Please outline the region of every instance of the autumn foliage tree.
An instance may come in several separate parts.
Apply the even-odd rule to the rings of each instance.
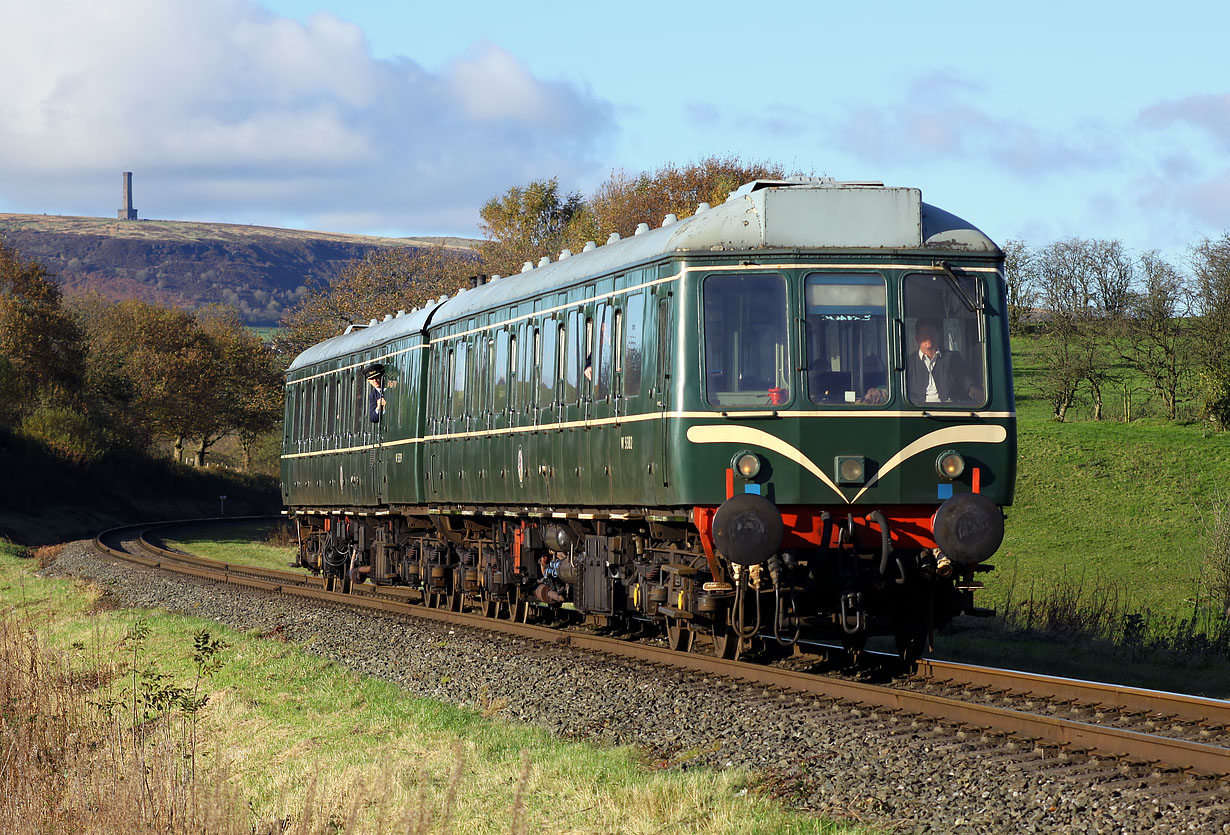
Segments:
[[[250,450],[257,437],[275,428],[282,417],[282,364],[271,348],[243,324],[235,310],[215,306],[192,313],[132,300],[114,303],[96,301],[78,306],[88,338],[87,384],[94,413],[116,443],[141,452],[160,437],[173,441],[173,458],[183,460],[187,442],[192,440],[195,464],[203,466],[207,452],[223,437],[235,433],[245,454],[245,466],[250,465]]]
[[[78,406],[83,348],[80,331],[71,315],[63,309],[60,291],[45,268],[33,261],[24,261],[16,250],[0,241],[0,423],[10,424],[37,410],[58,404],[70,407]]]
[[[401,309],[410,310],[443,295],[450,295],[469,283],[469,278],[480,271],[477,256],[471,252],[440,246],[421,248],[393,248],[376,251],[359,260],[351,262],[331,284],[310,284],[304,297],[283,319],[284,332],[275,344],[284,358],[290,358],[317,342],[342,333],[347,325],[362,324]]]
[[[506,275],[518,273],[526,261],[535,264],[544,256],[556,259],[563,248],[579,253],[588,240],[603,244],[610,234],[632,235],[640,222],[659,227],[667,213],[682,219],[693,215],[700,203],[719,204],[741,185],[755,179],[784,177],[782,168],[764,163],[750,163],[731,157],[711,157],[683,166],[670,163],[654,171],[632,174],[618,169],[587,198],[578,193],[561,193],[557,179],[534,181],[523,187],[514,187],[483,205],[480,228],[487,239],[479,246],[485,272]]]
[[[579,192],[563,194],[555,177],[547,180],[535,180],[524,186],[512,186],[503,195],[490,199],[480,210],[480,229],[486,238],[479,248],[484,270],[489,274],[510,275],[519,272],[526,261],[536,263],[544,255],[554,256],[563,249],[576,246],[578,239],[583,244],[585,236],[594,225],[591,211]]]
[[[745,183],[758,179],[779,179],[786,176],[782,167],[758,162],[745,162],[736,156],[719,157],[712,156],[684,166],[669,163],[654,171],[631,174],[623,170],[614,171],[607,180],[599,186],[589,200],[594,221],[594,238],[606,236],[613,232],[625,236],[633,234],[639,223],[648,223],[652,227],[660,226],[666,214],[673,214],[680,219],[690,217],[701,203],[717,205],[725,201],[729,194]]]

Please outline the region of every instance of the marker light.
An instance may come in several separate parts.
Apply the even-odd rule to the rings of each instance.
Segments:
[[[732,461],[732,467],[742,478],[749,479],[755,478],[759,473],[762,465],[760,457],[756,454],[748,451],[743,451],[736,454]]]
[[[955,479],[962,475],[965,469],[965,462],[963,457],[959,453],[954,450],[948,450],[941,453],[936,462],[936,468],[939,475],[944,478],[951,479]]]

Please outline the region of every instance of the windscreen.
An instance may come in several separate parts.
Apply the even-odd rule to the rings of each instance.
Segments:
[[[811,274],[805,279],[806,360],[808,395],[812,402],[822,405],[878,405],[888,401],[886,289],[884,279],[878,274]]]
[[[722,406],[769,407],[785,404],[789,400],[791,376],[788,359],[787,293],[785,278],[778,274],[721,274],[706,277],[703,285],[706,373],[706,393],[709,404]]]
[[[903,292],[904,310],[904,332],[903,343],[907,396],[911,404],[926,407],[973,407],[985,404],[986,378],[983,322],[981,318],[981,287],[976,277],[938,274],[918,274],[905,277]]]

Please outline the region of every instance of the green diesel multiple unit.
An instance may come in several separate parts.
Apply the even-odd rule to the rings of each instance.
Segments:
[[[640,620],[665,626],[671,645],[684,650],[701,634],[726,657],[763,640],[833,637],[856,649],[872,634],[893,634],[903,655],[918,655],[934,627],[973,607],[975,576],[998,546],[1015,481],[1015,418],[1001,251],[973,225],[923,202],[917,189],[803,178],[748,183],[722,204],[595,246],[526,266],[519,275],[477,280],[475,288],[326,340],[297,356],[287,372],[282,498],[299,525],[302,563],[344,587],[356,582],[409,585],[427,605],[480,605],[486,614],[528,618],[547,609],[574,609],[599,620]]]

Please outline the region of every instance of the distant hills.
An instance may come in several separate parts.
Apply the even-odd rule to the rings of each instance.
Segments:
[[[303,296],[305,279],[330,282],[348,262],[375,250],[391,247],[422,247],[439,245],[462,250],[476,248],[478,240],[440,237],[386,238],[230,224],[0,213],[0,237],[25,258],[37,260],[55,275],[65,290],[95,291],[113,300],[134,298],[190,310],[213,302],[233,306],[250,325],[275,325],[286,308],[292,307]]]

